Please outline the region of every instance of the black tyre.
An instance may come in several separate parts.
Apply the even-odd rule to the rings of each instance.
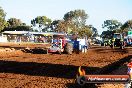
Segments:
[[[65,52],[68,54],[72,54],[73,48],[72,44],[68,43],[67,43],[65,47]]]
[[[57,52],[61,55],[63,53],[60,51]]]
[[[123,42],[120,47],[121,49],[125,49],[124,48]]]

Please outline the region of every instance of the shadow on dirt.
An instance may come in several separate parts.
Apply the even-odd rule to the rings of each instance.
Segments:
[[[47,54],[48,53],[46,49],[40,48],[27,49],[26,48],[24,49],[20,50],[26,53],[39,54]]]
[[[124,63],[129,62],[132,57],[132,55],[128,55],[130,56],[123,58],[118,61],[111,64],[109,64],[105,66],[104,67],[99,69],[92,73],[93,74],[108,74],[113,73],[111,72],[117,69],[122,66],[123,66]],[[83,86],[81,86],[75,83],[69,83],[65,85],[69,88],[97,88],[96,84],[87,84]],[[126,72],[124,72],[125,74],[118,74],[121,75],[125,75],[127,73],[127,68],[125,65],[126,69]],[[119,75],[117,74],[121,72],[119,72],[116,74],[113,75]],[[85,68],[84,67],[84,69],[85,69]],[[86,71],[86,73],[87,73],[87,72]]]
[[[22,62],[10,61],[6,61],[0,60],[0,73],[10,73],[21,74],[33,76],[41,76],[54,77],[61,78],[72,79],[76,79],[76,75],[78,72],[78,66],[68,65],[55,64],[43,63],[27,62]],[[82,66],[83,69],[85,69],[86,73],[91,74],[99,69],[98,67],[86,67]],[[78,84],[74,83],[70,84],[65,85],[70,88],[72,87],[75,88],[79,88],[80,86]],[[91,85],[86,85],[80,88],[91,88],[91,86],[93,86],[92,88],[95,88],[95,85],[93,84]]]
[[[98,53],[104,53],[113,52],[114,53],[115,52],[128,53],[128,49],[123,49],[117,48],[113,49],[111,48],[107,48],[103,47],[105,48],[98,48],[94,50]]]
[[[78,70],[78,66],[69,65],[53,64],[47,63],[43,63],[27,62],[22,62],[10,61],[6,61],[0,60],[0,73],[10,73],[21,74],[35,76],[42,76],[53,77],[64,78],[71,79],[75,78]],[[87,71],[85,72],[92,73],[100,68],[92,67],[82,67]]]
[[[129,62],[132,57],[132,55],[130,55],[128,56],[123,58],[111,64],[109,64],[107,65],[95,72],[95,74],[108,74],[122,66],[123,66],[124,63]],[[126,72],[127,74],[127,70],[126,68]],[[119,74],[120,74],[120,73],[119,72]],[[118,75],[118,74],[117,73],[117,75]]]
[[[53,77],[62,78],[71,79],[75,79],[78,69],[78,66],[70,65],[53,64],[48,63],[44,63],[28,62],[22,62],[10,61],[6,61],[0,60],[0,73],[10,73],[21,74],[33,76],[42,76]],[[124,63],[129,61],[132,57],[132,55],[128,55],[130,56],[123,58],[118,61],[108,65],[102,68],[96,67],[90,67],[82,66],[83,70],[84,68],[86,72],[88,74],[107,74],[111,72],[116,69],[117,69]],[[97,88],[95,84],[88,84],[82,87],[82,86],[80,87],[78,84],[74,83],[69,83],[65,85],[69,88]]]
[[[67,86],[67,88],[99,88],[95,85],[97,84],[86,84],[82,86],[81,86],[76,83],[72,84],[74,83],[69,83],[65,86]]]

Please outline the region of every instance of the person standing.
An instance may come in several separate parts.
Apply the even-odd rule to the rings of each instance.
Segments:
[[[129,82],[125,84],[125,88],[132,88],[132,59],[129,60],[131,61],[127,64],[128,70],[127,74],[130,76],[130,82]]]

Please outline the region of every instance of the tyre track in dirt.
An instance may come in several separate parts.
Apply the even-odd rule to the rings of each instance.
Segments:
[[[132,55],[130,55],[128,56],[120,59],[120,60],[113,63],[107,65],[101,68],[94,72],[91,73],[94,74],[98,74],[96,75],[103,74],[107,74],[122,75],[126,75],[127,73],[127,66],[125,65],[124,67],[124,64],[128,63],[129,61],[132,57]],[[103,84],[87,84],[83,86],[75,85],[77,84],[73,85],[73,88],[79,88],[77,87],[82,88],[109,88],[104,86],[108,86],[112,88],[123,88],[124,84],[105,84],[101,83]],[[86,73],[90,72],[85,68],[87,67],[82,67],[85,69]],[[122,70],[122,68],[123,69],[123,73]],[[70,85],[69,87],[71,87]],[[123,65],[123,68],[122,67]]]
[[[125,51],[107,49],[103,48],[99,48],[97,47],[95,48],[93,48],[93,50],[95,49],[97,51],[91,51],[92,49],[88,51],[88,53],[83,55],[84,54],[80,54],[78,55],[74,54],[70,56],[64,55],[47,55],[39,54],[36,56],[35,56],[36,54],[23,54],[17,55],[19,56],[15,58],[13,57],[8,57],[6,60],[3,59],[7,57],[8,56],[4,56],[0,62],[0,68],[1,66],[0,73],[4,73],[15,74],[10,77],[14,78],[13,77],[15,78],[15,75],[24,75],[23,82],[19,78],[19,77],[15,79],[18,80],[21,82],[22,82],[21,85],[16,85],[16,87],[29,87],[34,85],[35,86],[38,88],[46,86],[46,88],[54,88],[58,86],[58,88],[60,87],[65,88],[63,87],[70,88],[79,88],[79,86],[75,84],[74,80],[79,66],[82,64],[82,65],[88,74],[98,74],[100,69],[104,69],[104,72],[111,68],[112,63],[114,63],[121,59],[122,58],[123,60],[119,61],[122,63],[126,62],[124,60],[122,57],[127,56],[127,54],[126,55],[123,53],[127,53]],[[111,58],[110,54],[107,59],[105,55],[108,52],[111,52],[109,53],[115,55],[113,56]],[[104,64],[100,67],[96,67],[101,65],[99,64],[101,63]],[[111,69],[111,71],[118,69],[118,68],[114,69]],[[101,54],[105,56],[103,57],[102,55],[100,58],[100,55]],[[99,53],[99,54],[93,54],[97,52]],[[21,57],[25,57],[25,59],[23,58],[19,58]],[[108,67],[109,64],[111,64],[109,68]],[[34,75],[36,79],[33,79]],[[119,54],[115,54],[119,52],[120,52]],[[120,56],[120,58],[118,58],[116,57]],[[37,59],[32,59],[32,58],[36,58]],[[120,64],[117,66],[120,67]],[[96,63],[96,64],[94,63],[95,61]],[[90,86],[87,87],[90,88]],[[22,56],[25,55],[27,56]],[[110,57],[111,59],[108,58]],[[30,58],[29,60],[27,59]],[[107,62],[109,63],[104,63]],[[12,56],[11,54],[10,56]],[[115,56],[117,55],[119,56]],[[97,64],[98,62],[98,66]],[[39,78],[40,76],[40,80]],[[91,53],[92,52],[94,53]],[[9,58],[9,61],[8,59]],[[41,59],[38,59],[39,58]],[[110,61],[107,61],[108,60]],[[29,80],[26,80],[27,79]],[[12,82],[13,84],[13,81]]]
[[[123,50],[120,52],[126,52],[130,54],[126,57],[119,59],[119,60],[105,66],[92,73],[93,74],[107,74],[122,75],[126,75],[127,73],[127,68],[126,64],[129,62],[132,57],[132,53],[130,51],[132,50]],[[75,86],[74,88],[78,87],[83,88],[106,88],[110,87],[111,88],[124,88],[124,84],[105,84],[101,83],[103,84],[87,84],[83,86]],[[86,71],[87,74],[89,71],[87,71],[85,67],[83,67]],[[106,86],[108,87],[105,87]]]
[[[127,51],[129,54],[129,56],[121,59],[120,60],[106,66],[102,68],[98,71],[97,70],[96,74],[105,74],[120,75],[126,75],[127,73],[127,65],[129,62],[131,58],[132,60],[132,55],[131,50],[127,50]],[[113,84],[109,84],[103,83],[105,84],[100,84],[96,85],[96,87],[94,88],[109,88],[107,87],[112,88],[124,88],[125,84],[119,83],[118,85],[117,83]]]

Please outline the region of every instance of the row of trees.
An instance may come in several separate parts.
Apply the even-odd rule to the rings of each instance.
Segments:
[[[31,20],[31,26],[28,26],[19,19],[15,18],[11,18],[6,21],[5,18],[6,14],[2,8],[0,6],[0,30],[1,32],[6,31],[32,31],[49,32],[63,32],[69,34],[76,34],[80,36],[81,37],[87,36],[89,37],[96,34],[92,34],[95,33],[97,34],[97,30],[98,29],[94,28],[94,27],[90,25],[86,25],[86,21],[88,17],[88,13],[87,15],[84,10],[76,10],[68,12],[65,14],[64,15],[63,19],[59,20],[55,20],[53,21],[49,18],[45,16],[38,16],[35,18]],[[37,30],[32,30],[36,28],[37,28]],[[96,31],[96,32],[92,32],[95,31],[95,29],[96,29]]]
[[[26,23],[24,23],[19,19],[15,18],[11,18],[9,19],[8,19],[7,23],[8,25],[1,31],[28,31],[32,30],[30,26],[26,25]]]
[[[7,31],[16,31],[14,30],[19,31],[19,30],[23,31],[27,31],[31,30],[31,27],[26,25],[26,23],[24,23],[19,19],[15,18],[11,18],[6,21],[5,19],[6,15],[6,14],[2,8],[0,6],[0,32]]]
[[[104,24],[102,24],[102,28],[107,28],[107,31],[103,31],[101,35],[101,36],[105,38],[109,38],[112,37],[113,32],[114,33],[123,33],[127,34],[128,31],[132,30],[132,20],[129,20],[123,24],[120,22],[116,20],[108,20],[104,21]]]
[[[49,18],[45,16],[38,16],[35,18],[31,20],[31,26],[26,25],[26,23],[24,23],[19,19],[15,18],[11,18],[6,21],[5,18],[6,14],[2,8],[0,6],[0,29],[1,33],[3,31],[9,30],[8,31],[12,30],[11,31],[17,30],[15,31],[34,31],[49,32],[62,32],[70,34],[76,34],[83,38],[85,36],[92,37],[90,36],[94,37],[98,36],[98,32],[96,28],[91,25],[87,25],[86,22],[86,21],[88,18],[89,17],[88,14],[86,14],[84,10],[80,10],[80,9],[72,11],[70,11],[65,14],[64,15],[63,19],[59,20],[53,20],[53,21]],[[131,27],[132,29],[132,20],[130,20],[126,22],[123,24],[120,22],[116,20],[107,20],[102,24],[102,28],[106,28],[109,30],[102,32],[102,36],[106,36],[112,32],[109,31],[116,32],[127,32]],[[38,29],[35,29],[36,28]]]
[[[129,20],[123,24],[120,22],[116,20],[108,20],[104,21],[104,24],[102,26],[102,28],[106,28],[105,27],[110,31],[124,32],[127,30],[127,31],[132,28],[132,20]]]
[[[86,25],[86,21],[88,17],[88,16],[85,12],[84,10],[73,10],[75,11],[66,12],[68,13],[64,14],[64,16],[62,20],[56,20],[52,21],[52,20],[45,16],[39,16],[35,18],[32,20],[31,21],[32,26],[34,27],[38,26],[40,30],[39,31],[47,32],[48,31],[58,32],[62,32],[70,34],[77,34],[81,37],[88,36],[89,38],[92,34],[92,30],[91,30],[92,28],[88,25]]]

